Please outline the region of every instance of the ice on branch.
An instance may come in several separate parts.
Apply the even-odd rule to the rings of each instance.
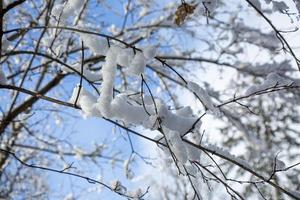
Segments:
[[[70,103],[75,104],[75,102],[77,106],[81,107],[81,108],[83,112],[86,116],[94,116],[101,117],[101,115],[97,108],[96,109],[96,104],[97,100],[96,97],[83,88],[78,86],[76,86],[73,91],[72,95],[69,101]],[[76,101],[77,99],[77,103]]]
[[[194,93],[201,102],[205,108],[205,109],[210,111],[215,114],[219,115],[219,111],[220,112],[214,105],[212,101],[210,96],[208,94],[206,90],[205,90],[197,84],[191,81],[187,83],[187,85],[188,89]]]
[[[0,69],[0,84],[4,85],[5,84],[7,83],[7,79],[2,69]]]

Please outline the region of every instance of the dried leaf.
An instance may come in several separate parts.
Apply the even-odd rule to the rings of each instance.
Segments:
[[[197,5],[191,5],[187,3],[182,3],[177,9],[175,13],[174,22],[176,24],[179,26],[183,23],[187,16],[193,14],[195,9]]]

